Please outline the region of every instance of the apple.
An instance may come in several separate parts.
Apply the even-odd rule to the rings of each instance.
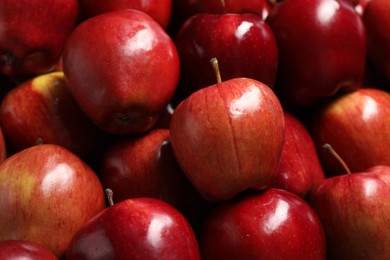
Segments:
[[[364,78],[367,42],[365,28],[360,15],[356,12],[351,4],[344,1],[328,0],[283,0],[274,6],[267,17],[266,21],[270,26],[276,39],[279,52],[278,74],[275,86],[275,90],[285,107],[300,108],[310,106],[322,99],[334,95],[339,92],[345,92],[352,91],[360,87]]]
[[[293,193],[303,198],[307,198],[313,188],[320,184],[324,180],[325,176],[323,169],[318,156],[314,142],[309,132],[299,118],[289,112],[284,112],[285,126],[285,141],[278,171],[273,180],[270,186],[273,187],[283,189]]]
[[[114,259],[118,260],[125,259],[181,259],[196,260],[200,259],[198,244],[194,233],[191,227],[185,218],[173,207],[167,203],[157,199],[149,198],[135,198],[122,201],[111,206],[99,213],[78,230],[71,242],[66,253],[66,259]]]
[[[32,241],[18,240],[2,240],[0,243],[0,259],[20,259],[31,260],[35,259],[46,260],[57,260],[58,258],[54,254],[44,247],[38,243]]]
[[[66,80],[62,72],[53,72],[38,76],[26,81],[10,90],[2,100],[0,108],[0,120],[9,150],[13,153],[35,145],[38,143],[50,143],[60,145],[74,153],[86,161],[90,162],[97,161],[111,142],[111,136],[103,132],[92,123],[79,107],[70,93],[68,89]]]
[[[225,80],[240,77],[246,77],[255,79],[264,83],[272,88],[276,77],[278,60],[278,52],[275,39],[273,33],[270,28],[263,20],[260,16],[253,14],[236,14],[232,13],[224,14],[216,14],[200,13],[189,18],[181,27],[175,39],[176,46],[179,53],[181,64],[181,82],[178,91],[184,97],[179,99],[181,100],[200,88],[206,87],[215,83],[215,76],[209,65],[210,59],[214,57],[218,58],[220,65],[221,74]]]
[[[389,149],[390,145],[390,136],[386,133],[390,133],[390,122],[388,119],[390,116],[390,94],[383,90],[372,88],[362,88],[353,92],[335,97],[313,112],[312,116],[308,121],[308,126],[324,169],[328,176],[343,174],[344,170],[335,159],[321,148],[325,143],[329,143],[343,159],[350,168],[352,172],[360,172],[376,165],[390,165]]]
[[[262,192],[248,195],[225,202],[216,206],[206,218],[201,228],[199,239],[199,245],[202,259],[206,260],[211,259],[300,259],[326,259],[325,235],[320,221],[313,209],[300,197],[290,192],[279,189],[269,188]]]
[[[257,80],[246,78],[236,78],[224,81],[221,80],[216,59],[212,59],[217,73],[218,83],[201,89],[193,93],[176,107],[171,119],[170,130],[170,139],[175,156],[180,166],[188,178],[199,192],[209,201],[218,201],[231,199],[239,193],[248,189],[262,190],[270,184],[278,169],[285,138],[285,129],[283,109],[278,99],[271,88]]]
[[[25,149],[9,157],[0,164],[0,240],[27,240],[36,242],[44,246],[58,257],[62,256],[76,231],[92,217],[105,208],[105,200],[103,188],[95,172],[78,157],[61,146],[50,144],[42,144]]]
[[[389,15],[390,9],[390,2],[385,0],[372,0],[367,4],[363,15],[363,19],[365,27],[367,32],[368,46],[368,57],[375,67],[382,74],[390,81],[390,37],[389,33],[390,27],[390,19]]]
[[[171,204],[181,212],[190,222],[195,221],[200,217],[200,212],[207,204],[197,191],[188,180],[180,168],[174,156],[170,142],[169,129],[154,129],[144,134],[133,137],[122,138],[118,140],[109,147],[102,158],[99,174],[103,187],[109,188],[114,192],[116,203],[126,199],[140,197],[150,197],[160,199]]]
[[[390,194],[390,166],[386,165],[377,165],[360,172],[352,172],[347,166],[345,175],[332,176],[326,179],[311,193],[310,204],[317,214],[325,230],[327,246],[327,253],[328,259],[388,259],[390,256],[390,249],[388,246],[390,242],[390,224],[388,220],[390,212],[390,206],[386,201]],[[331,150],[331,154],[335,154],[339,159],[340,157],[335,150]],[[344,165],[347,165],[344,161],[334,160]]]
[[[61,54],[66,40],[69,34],[75,26],[78,14],[78,0],[54,0],[48,3],[38,0],[5,0],[0,2],[0,10],[2,10],[0,16],[0,40],[0,72],[9,77],[18,79],[46,73],[54,69]]]
[[[126,9],[133,9],[145,12],[149,15],[155,20],[165,29],[167,28],[169,23],[172,11],[172,0],[119,0],[114,1],[94,0],[79,0],[80,9],[82,20],[84,20],[97,15],[108,12]]]
[[[81,108],[96,125],[106,132],[117,135],[124,135],[142,133],[152,128],[162,111],[170,101],[176,89],[180,72],[179,58],[176,48],[172,40],[159,24],[144,12],[131,9],[115,11],[95,16],[83,22],[74,29],[67,41],[62,58],[63,70],[68,82],[69,90]]]

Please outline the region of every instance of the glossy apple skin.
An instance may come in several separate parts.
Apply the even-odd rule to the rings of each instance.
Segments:
[[[6,94],[2,101],[0,108],[0,123],[3,127],[3,132],[5,136],[9,150],[13,153],[35,145],[38,143],[50,143],[59,145],[69,150],[88,162],[92,162],[98,159],[111,142],[112,137],[103,132],[92,123],[79,107],[70,93],[67,86],[66,80],[62,72],[54,72],[35,77],[15,87]]]
[[[170,101],[176,89],[179,77],[180,65],[176,48],[172,40],[159,24],[146,14],[140,11],[129,9],[127,10],[110,12],[93,17],[80,24],[72,33],[68,39],[63,55],[63,69],[68,81],[70,91],[77,102],[91,120],[102,129],[110,133],[120,135],[141,133],[152,128],[161,112]]]
[[[63,255],[71,239],[77,230],[93,216],[105,208],[105,198],[102,186],[94,171],[76,156],[60,146],[49,144],[42,144],[21,151],[7,158],[0,166],[0,224],[0,240],[30,240],[41,244],[59,257]]]
[[[289,192],[278,189],[270,188],[262,192],[245,196],[217,205],[204,222],[199,237],[199,243],[202,259],[320,259],[325,259],[325,235],[321,224],[316,214],[303,199]]]
[[[389,32],[390,28],[390,19],[389,15],[390,9],[390,1],[375,0],[371,0],[366,6],[363,17],[364,24],[366,28],[367,33],[368,45],[368,57],[379,71],[390,81],[390,36]]]
[[[324,97],[331,96],[340,91],[351,91],[360,87],[364,76],[365,68],[367,39],[364,24],[352,5],[343,1],[329,0],[283,0],[273,7],[266,20],[274,33],[278,45],[279,55],[278,73],[275,88],[285,106],[302,107],[311,105]]]
[[[14,240],[2,240],[0,243],[0,259],[15,259],[34,260],[38,259],[45,260],[57,260],[58,258],[51,252],[47,249],[41,245],[37,243],[32,241]]]
[[[288,112],[284,112],[285,126],[285,141],[278,171],[271,184],[271,187],[283,189],[293,193],[305,199],[310,194],[311,190],[322,182],[326,177],[319,159],[313,139],[303,123],[295,116]]]
[[[154,129],[140,136],[119,139],[112,145],[111,145],[102,158],[99,176],[104,188],[109,188],[114,192],[115,202],[119,202],[129,198],[144,197],[150,197],[160,199],[171,204],[181,212],[187,219],[195,221],[199,215],[199,211],[207,204],[190,182],[180,168],[173,153],[170,141],[168,129]]]
[[[321,147],[328,142],[346,163],[352,172],[359,172],[376,165],[386,165],[390,164],[389,150],[390,144],[390,125],[389,117],[390,113],[390,94],[382,90],[371,88],[365,88],[337,97],[317,111],[315,111],[309,124],[309,128],[323,166],[328,176],[335,175],[344,174],[345,170],[336,159]]]
[[[66,259],[96,259],[97,254],[102,259],[113,259],[117,260],[126,259],[193,259],[200,260],[198,244],[193,231],[186,219],[174,208],[170,205],[160,200],[149,198],[135,198],[125,200],[107,208],[93,218],[81,228],[75,235],[66,253]]]
[[[228,200],[247,189],[254,189],[259,190],[268,186],[278,169],[285,137],[285,130],[283,110],[279,101],[271,89],[261,82],[247,78],[235,78],[198,90],[178,105],[173,114],[170,126],[170,135],[172,147],[177,160],[182,169],[192,183],[205,198],[211,201]]]
[[[272,88],[276,77],[278,58],[278,51],[276,45],[276,41],[272,32],[268,25],[258,15],[250,14],[212,14],[202,13],[193,16],[186,21],[180,29],[175,40],[181,61],[181,79],[180,90],[185,97],[199,89],[216,83],[215,74],[210,66],[210,59],[214,57],[218,59],[221,75],[224,80],[240,77],[249,77],[260,81]]]
[[[114,1],[94,0],[79,0],[80,10],[82,17],[82,21],[96,15],[112,11],[127,9],[129,8],[145,12],[149,15],[155,20],[165,29],[166,29],[169,23],[172,11],[172,0],[119,0]]]
[[[43,74],[54,69],[57,62],[62,52],[66,39],[76,24],[76,20],[78,15],[78,4],[76,0],[56,0],[52,1],[48,4],[38,0],[23,0],[17,1],[9,0],[5,0],[0,2],[0,10],[2,10],[0,17],[0,28],[2,28],[0,35],[0,72],[12,78],[24,78],[33,75]]]
[[[390,193],[390,166],[374,166],[366,171],[327,178],[317,189],[312,192],[310,200],[310,204],[317,213],[323,225],[327,239],[327,251],[328,259],[389,259],[390,255],[390,249],[388,246],[390,242],[390,223],[388,220],[390,212],[390,206],[386,201]]]

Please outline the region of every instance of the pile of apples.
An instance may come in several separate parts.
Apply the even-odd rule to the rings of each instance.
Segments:
[[[149,0],[53,0],[49,3],[37,0],[2,0],[0,4],[0,77],[1,86],[0,127],[0,258],[25,257],[29,259],[355,259],[390,259],[390,68],[390,0]]]

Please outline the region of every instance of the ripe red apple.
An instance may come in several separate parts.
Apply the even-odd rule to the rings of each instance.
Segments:
[[[151,198],[136,198],[132,199],[128,199],[113,205],[99,213],[81,228],[78,231],[73,238],[66,252],[66,259],[114,259],[118,260],[125,259],[181,259],[196,260],[200,259],[198,245],[193,230],[185,218],[174,208],[170,205],[160,200]]]
[[[236,78],[221,82],[199,90],[192,94],[177,106],[171,119],[170,130],[170,137],[173,150],[179,164],[184,172],[192,183],[205,198],[212,201],[225,200],[230,199],[239,193],[247,189],[254,189],[259,190],[268,186],[277,172],[284,142],[285,135],[283,110],[277,97],[268,86],[256,80],[247,78]]]
[[[285,112],[285,141],[278,171],[273,180],[271,186],[272,187],[283,189],[305,198],[310,194],[311,190],[322,182],[325,176],[322,166],[319,159],[313,139],[303,123],[294,115],[288,112]]]
[[[209,216],[207,216],[201,228],[199,243],[202,260],[213,259],[295,259],[299,260],[306,259],[326,259],[325,255],[326,251],[325,236],[321,223],[313,209],[301,198],[289,192],[279,189],[269,188],[262,192],[231,200],[216,206]]]
[[[172,9],[172,0],[119,0],[114,1],[94,0],[79,0],[80,9],[82,20],[84,20],[96,15],[108,12],[126,9],[133,9],[145,12],[149,15],[155,20],[165,29],[166,29],[169,23],[171,15]]]
[[[18,240],[2,240],[0,243],[0,259],[10,259],[8,260],[15,259],[20,259],[31,260],[35,259],[46,260],[57,260],[58,258],[54,254],[44,247],[38,243],[32,241]]]
[[[105,208],[105,196],[100,182],[94,171],[76,156],[72,153],[58,145],[42,144],[21,151],[9,157],[0,164],[0,240],[30,240],[41,244],[60,258],[63,254],[71,239],[77,230],[93,216]]]
[[[361,172],[348,173],[344,175],[334,176],[326,179],[311,193],[310,202],[311,206],[317,213],[325,230],[327,246],[327,255],[328,259],[365,259],[389,259],[390,255],[390,249],[388,246],[390,242],[390,224],[389,220],[390,210],[390,206],[387,202],[387,199],[390,195],[390,166],[377,165]]]
[[[54,69],[61,54],[67,37],[74,27],[78,14],[78,5],[77,0],[52,0],[49,5],[45,2],[37,0],[5,0],[0,2],[0,8],[1,12],[0,17],[0,46],[0,72],[12,78],[22,78],[45,73]]]
[[[142,135],[117,140],[113,145],[109,147],[101,160],[100,174],[99,174],[103,187],[111,189],[115,195],[115,201],[119,202],[129,198],[144,197],[150,197],[160,199],[169,203],[179,210],[187,219],[196,220],[200,214],[199,211],[207,204],[188,180],[180,168],[174,156],[170,142],[169,133],[169,129],[154,129]]]
[[[390,165],[389,149],[390,145],[390,126],[390,94],[382,90],[371,88],[363,88],[347,94],[336,97],[319,109],[313,112],[312,118],[309,123],[309,128],[323,166],[328,176],[341,174],[345,171],[336,160],[321,148],[325,143],[329,143],[343,159],[350,168],[352,172],[360,172],[376,165]]]
[[[266,84],[272,88],[276,77],[278,58],[278,52],[274,35],[269,27],[260,16],[253,14],[214,14],[202,13],[193,16],[186,21],[180,29],[175,40],[181,63],[181,83],[178,91],[183,97],[187,97],[191,93],[201,88],[206,87],[215,83],[215,76],[210,68],[209,63],[211,58],[217,57],[220,64],[221,75],[225,80],[237,77],[246,77],[258,80]]]
[[[150,129],[156,122],[161,112],[170,101],[176,89],[180,71],[179,59],[175,45],[166,32],[148,15],[143,12],[131,9],[120,11],[115,11],[95,16],[81,23],[69,36],[63,55],[63,69],[68,82],[69,89],[77,102],[91,120],[102,129],[110,133],[122,135],[140,133]]]
[[[103,132],[92,123],[79,107],[68,90],[66,80],[62,72],[54,72],[35,77],[15,87],[6,94],[2,101],[0,108],[0,121],[8,146],[12,153],[35,145],[38,143],[50,143],[62,146],[79,156],[86,161],[91,162],[99,158],[111,142],[112,137]]]
[[[377,70],[382,74],[390,81],[390,36],[389,32],[390,28],[390,18],[389,14],[390,10],[390,2],[385,0],[371,0],[366,6],[363,17],[364,24],[367,32],[368,46],[368,57],[374,65]]]
[[[277,42],[279,53],[279,64],[275,90],[285,106],[302,107],[311,105],[324,97],[332,96],[340,91],[351,91],[361,87],[365,71],[366,53],[366,32],[361,18],[352,5],[344,1],[328,0],[283,0],[275,5],[271,10],[266,20],[274,33]]]

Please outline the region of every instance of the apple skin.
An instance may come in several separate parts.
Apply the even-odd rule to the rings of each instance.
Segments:
[[[59,145],[69,150],[88,162],[96,161],[111,143],[111,136],[103,132],[92,123],[79,107],[68,90],[66,80],[62,72],[53,72],[37,76],[15,87],[6,94],[2,101],[0,108],[0,120],[9,150],[13,153],[35,145],[38,143],[50,143]]]
[[[17,1],[9,0],[5,0],[0,2],[0,10],[2,10],[0,17],[0,28],[2,28],[0,35],[0,72],[9,77],[16,78],[23,78],[46,73],[54,69],[57,62],[61,54],[66,40],[69,34],[75,26],[78,14],[78,5],[77,0],[52,0],[50,4],[37,0],[21,0]]]
[[[149,15],[155,20],[165,29],[167,28],[169,23],[172,11],[172,0],[119,0],[114,1],[96,0],[79,0],[80,9],[82,20],[84,20],[103,13],[120,10],[127,9],[133,9],[145,12]]]
[[[14,240],[2,240],[0,243],[0,259],[10,259],[8,260],[14,259],[35,260],[33,259],[48,260],[57,260],[58,258],[51,252],[47,249],[41,245],[37,243],[32,241]]]
[[[186,219],[172,206],[160,200],[151,198],[135,198],[125,200],[107,208],[98,214],[82,227],[78,231],[73,238],[67,250],[66,255],[66,260],[79,259],[108,259],[113,259],[117,260],[126,259],[181,259],[196,260],[200,259],[198,244],[193,231]]]
[[[159,24],[148,15],[140,11],[129,9],[121,11],[115,11],[95,16],[85,21],[75,28],[69,37],[63,53],[63,69],[68,82],[69,89],[76,101],[90,119],[99,127],[106,132],[118,135],[142,133],[152,128],[162,111],[170,101],[176,89],[180,71],[180,62],[176,48],[172,40]]]
[[[254,189],[259,190],[268,186],[278,169],[285,138],[285,126],[282,106],[273,91],[266,85],[256,80],[247,78],[234,78],[196,91],[178,105],[172,115],[170,127],[170,137],[173,150],[179,165],[198,191],[209,201],[229,200],[239,193],[247,189]]]
[[[276,188],[284,189],[306,199],[312,189],[321,183],[326,177],[319,159],[313,139],[303,123],[294,115],[288,112],[285,112],[285,141],[278,171],[273,180],[270,186]]]
[[[0,163],[4,161],[8,156],[9,154],[7,144],[4,135],[4,133],[1,126],[0,128]]]
[[[324,233],[322,225],[313,209],[301,198],[291,192],[273,188],[269,188],[262,192],[248,195],[225,202],[216,206],[206,218],[201,228],[198,240],[202,259],[206,260],[211,259],[312,259],[326,259],[325,254],[326,250]]]
[[[320,160],[327,176],[339,175],[345,173],[344,169],[335,158],[321,147],[326,143],[330,144],[346,163],[352,172],[360,172],[376,165],[390,165],[389,149],[390,141],[390,136],[385,133],[390,133],[390,122],[388,119],[390,115],[390,94],[382,90],[371,88],[363,88],[353,92],[336,97],[318,109],[314,111],[308,123],[308,127],[317,149]]]
[[[219,65],[222,77],[226,80],[238,77],[246,77],[258,80],[266,84],[272,88],[276,78],[278,59],[278,52],[274,35],[270,28],[258,15],[252,14],[216,14],[200,13],[189,18],[181,27],[175,39],[181,62],[181,81],[178,92],[185,97],[197,90],[215,83],[215,75],[210,67],[210,59],[214,57],[218,58]]]
[[[390,9],[390,2],[385,0],[386,1],[378,0],[371,0],[366,6],[363,16],[364,25],[365,25],[367,33],[368,45],[368,57],[377,69],[390,81],[390,37],[389,33],[390,27],[390,19],[389,15]]]
[[[363,172],[359,172],[327,178],[317,189],[313,190],[310,200],[310,204],[317,213],[323,225],[327,239],[327,253],[328,259],[362,259],[366,260],[373,259],[389,259],[390,255],[390,249],[388,246],[390,242],[390,224],[389,220],[390,210],[390,204],[386,202],[390,194],[390,166],[377,165],[368,169]]]
[[[340,91],[345,92],[354,90],[360,87],[364,78],[367,42],[365,29],[361,18],[352,5],[343,1],[329,0],[283,0],[274,6],[267,17],[266,21],[271,27],[277,42],[279,53],[278,71],[275,89],[284,106],[297,107],[301,108],[312,105],[325,97],[332,96]]]
[[[190,222],[197,221],[200,215],[199,212],[208,204],[200,195],[187,178],[179,166],[174,156],[170,142],[169,129],[154,129],[142,135],[119,139],[109,147],[101,160],[101,165],[99,175],[104,188],[110,188],[115,195],[115,201],[119,202],[129,198],[146,197],[161,199],[177,208]]]
[[[77,230],[93,216],[105,208],[105,198],[103,189],[97,176],[92,169],[72,153],[58,145],[42,144],[21,151],[9,157],[0,164],[0,218],[0,240],[27,240],[39,243],[59,257],[63,255],[71,239]]]

